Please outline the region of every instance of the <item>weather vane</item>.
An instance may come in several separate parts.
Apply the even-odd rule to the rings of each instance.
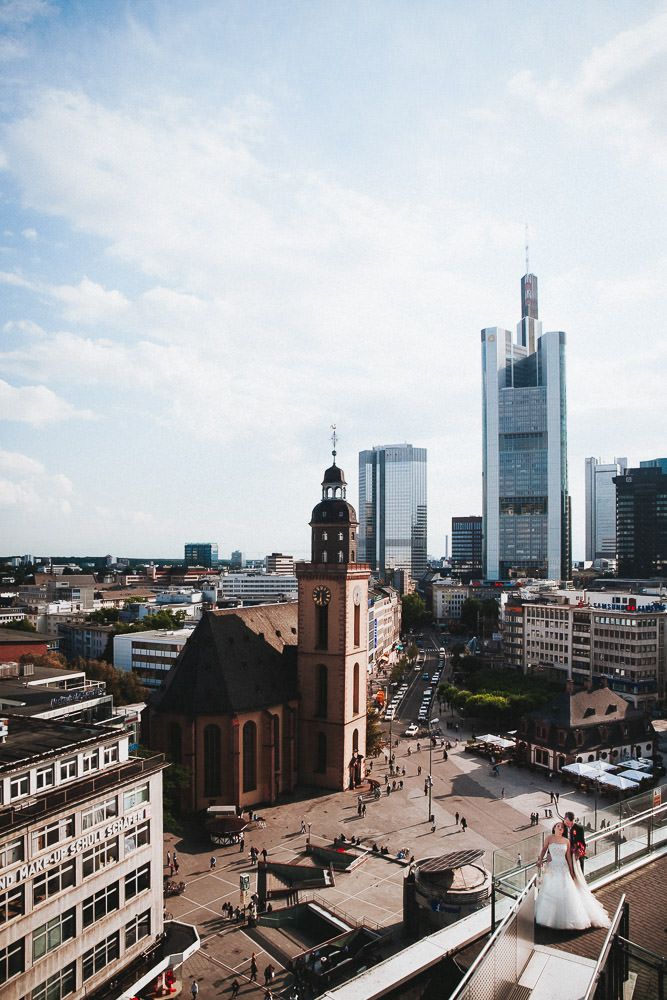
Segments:
[[[333,446],[332,454],[334,461],[335,466],[336,453],[337,455],[336,449],[336,445],[338,438],[336,430],[336,426],[334,423],[331,427],[332,432],[331,439]]]

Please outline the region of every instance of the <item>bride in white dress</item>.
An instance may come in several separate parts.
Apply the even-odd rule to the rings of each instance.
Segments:
[[[554,825],[552,835],[546,838],[538,862],[538,868],[543,869],[542,883],[538,892],[535,911],[535,919],[538,924],[556,929],[571,930],[610,926],[610,919],[602,906],[591,893],[581,872],[579,864],[573,862],[569,841],[566,837],[564,824],[559,822]],[[545,855],[550,860],[543,866]]]

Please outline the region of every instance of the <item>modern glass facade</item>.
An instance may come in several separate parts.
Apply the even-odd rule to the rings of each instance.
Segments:
[[[372,569],[383,576],[395,569],[404,569],[415,579],[425,572],[427,563],[427,494],[426,473],[427,453],[425,448],[416,448],[409,444],[377,446],[359,453],[359,560],[370,564]]]
[[[467,572],[482,574],[482,516],[477,516],[452,517],[452,565],[456,568]]]
[[[614,477],[622,474],[627,467],[627,458],[615,458],[613,463],[603,464],[593,457],[585,459],[585,493],[586,537],[585,558],[589,561],[600,559],[616,559],[616,488],[613,481]]]
[[[570,574],[570,501],[568,496],[565,373],[565,333],[559,332],[542,333],[538,317],[537,278],[526,274],[522,280],[522,314],[514,343],[510,332],[497,327],[482,329],[483,415],[483,551],[484,573],[488,580],[505,579],[514,574],[567,580]]]
[[[667,570],[667,474],[657,465],[626,469],[623,474],[615,477],[617,534],[618,573],[622,577],[646,578],[663,576]]]
[[[196,566],[213,567],[218,561],[218,545],[214,543],[186,543],[184,547],[184,557],[186,566]]]

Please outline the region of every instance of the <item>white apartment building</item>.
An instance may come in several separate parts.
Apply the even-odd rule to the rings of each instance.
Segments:
[[[453,621],[460,621],[463,605],[470,595],[469,587],[451,583],[444,579],[437,579],[432,582],[433,606],[433,615],[436,622],[443,624]]]
[[[400,637],[402,607],[399,593],[395,588],[387,586],[376,586],[369,588],[368,611],[368,671],[370,672],[382,661],[389,662],[394,648]]]
[[[597,685],[605,679],[609,687],[637,707],[650,710],[665,699],[667,683],[667,606],[650,595],[579,590],[575,591],[555,591],[551,596],[526,602],[511,595],[503,595],[501,602],[501,626],[504,655],[508,662],[528,672],[542,671],[583,684],[590,681]]]
[[[193,631],[192,627],[174,630],[154,630],[116,635],[114,641],[113,663],[115,668],[132,672],[136,674],[145,687],[159,688]]]
[[[268,574],[277,574],[285,576],[294,576],[295,571],[294,564],[294,556],[275,552],[266,556],[266,569]]]
[[[8,715],[0,733],[0,801],[0,990],[4,1000],[59,1000],[87,996],[148,953],[134,984],[132,996],[140,984],[174,963],[163,943],[162,830],[162,756],[131,758],[127,734],[117,730]],[[198,938],[192,930],[192,951],[198,947]]]
[[[231,598],[248,599],[275,599],[296,600],[298,593],[297,579],[295,575],[285,575],[278,573],[231,573],[221,575],[217,587],[210,593],[214,595],[214,600],[222,600]],[[210,592],[204,592],[208,598]]]

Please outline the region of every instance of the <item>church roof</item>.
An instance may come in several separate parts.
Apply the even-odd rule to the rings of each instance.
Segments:
[[[217,714],[231,714],[263,708],[297,698],[296,654],[298,610],[297,602],[207,612],[195,629],[169,673],[162,689],[155,694],[152,705],[156,712],[168,712],[191,716]]]
[[[356,512],[352,504],[341,498],[325,499],[319,502],[313,509],[310,524],[319,524],[332,526],[342,523],[357,522]]]
[[[334,464],[325,470],[322,485],[347,485],[346,482],[343,470],[334,463]]]
[[[566,692],[560,693],[544,706],[530,713],[531,717],[547,721],[565,728],[595,725],[633,718],[643,718],[644,712],[636,709],[620,695],[605,686],[591,691],[584,690],[572,695]]]

